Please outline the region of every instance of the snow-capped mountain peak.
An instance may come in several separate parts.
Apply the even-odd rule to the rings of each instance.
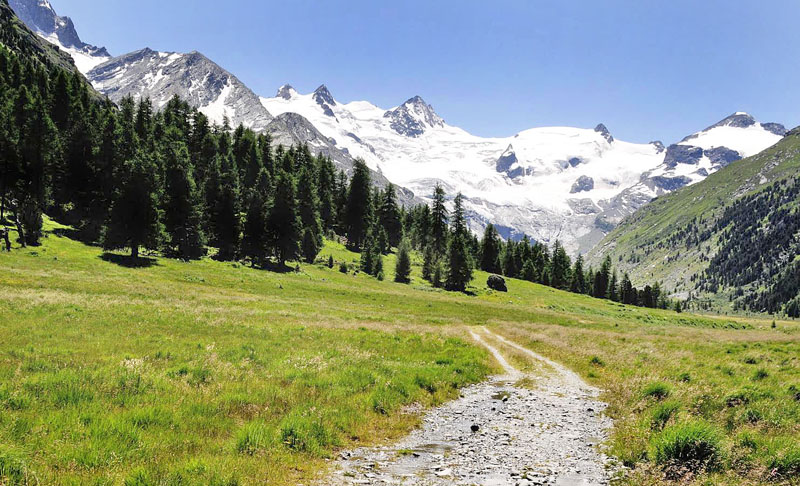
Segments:
[[[320,105],[324,104],[328,104],[330,106],[336,106],[336,102],[328,89],[324,83],[314,91],[313,96],[314,100]]]
[[[444,127],[444,120],[434,111],[433,107],[428,104],[419,96],[414,96],[398,107],[388,111],[384,115],[385,118],[389,119],[391,128],[401,135],[414,138],[421,136],[427,129],[437,127]]]
[[[276,97],[281,98],[287,100],[291,100],[293,96],[297,96],[297,91],[289,84],[285,84],[279,88],[276,94]]]
[[[104,47],[98,47],[83,42],[80,38],[71,19],[65,16],[59,16],[47,0],[10,0],[9,5],[23,22],[43,38],[71,55],[77,68],[84,74],[95,66],[110,59],[110,55]]]
[[[85,74],[95,88],[116,102],[129,95],[137,99],[150,98],[156,109],[162,108],[173,97],[177,95],[202,112],[214,122],[221,124],[227,118],[232,126],[243,125],[258,131],[264,130],[272,118],[271,114],[265,109],[256,95],[236,77],[197,51],[188,53],[160,52],[146,48],[111,59]]]

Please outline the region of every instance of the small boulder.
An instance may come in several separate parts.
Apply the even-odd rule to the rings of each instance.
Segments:
[[[476,424],[473,424],[471,427],[471,431],[474,433],[478,432],[480,430],[480,426]]]
[[[496,291],[507,292],[507,287],[504,278],[498,275],[491,275],[487,281],[487,286],[491,289]]]

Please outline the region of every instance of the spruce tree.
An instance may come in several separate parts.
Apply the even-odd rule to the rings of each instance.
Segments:
[[[205,237],[202,230],[201,199],[192,176],[188,150],[185,144],[180,141],[173,141],[166,151],[165,171],[164,212],[164,224],[168,239],[167,244],[168,252],[182,259],[190,260],[200,258],[205,252]]]
[[[597,298],[608,298],[609,285],[612,268],[610,256],[607,256],[600,268],[595,274],[594,279],[592,295]]]
[[[567,290],[569,288],[570,280],[570,271],[571,264],[570,259],[561,243],[557,240],[554,244],[551,266],[550,285],[556,288]]]
[[[321,249],[323,244],[322,225],[320,218],[319,208],[320,204],[318,197],[316,185],[316,180],[310,167],[301,167],[297,194],[301,224],[303,228],[302,247],[302,251],[304,258],[307,262],[312,263]]]
[[[363,160],[357,159],[354,165],[353,173],[348,190],[345,214],[345,220],[349,247],[356,250],[363,249],[363,243],[372,218],[372,201],[371,180],[368,168]]]
[[[267,218],[269,210],[268,204],[271,191],[271,178],[267,169],[262,168],[258,175],[256,185],[248,191],[245,220],[243,229],[242,250],[243,256],[250,258],[252,265],[263,265],[266,259],[268,241],[267,234]]]
[[[394,186],[390,182],[381,193],[376,209],[379,223],[387,237],[387,245],[383,252],[387,251],[392,247],[397,247],[403,236],[403,231],[401,217],[401,211],[396,199],[396,191]]]
[[[268,232],[271,242],[272,253],[276,256],[281,267],[287,261],[296,259],[300,253],[300,241],[303,235],[297,206],[295,186],[295,182],[292,176],[280,168],[276,174],[274,198],[268,221]]]
[[[583,267],[583,263],[584,261],[582,255],[578,255],[575,262],[572,272],[572,277],[570,285],[570,291],[576,293],[582,294],[586,293],[586,288],[585,273]]]
[[[219,250],[217,256],[218,260],[227,261],[234,260],[238,255],[241,236],[241,223],[240,190],[237,171],[230,156],[223,156],[221,160],[219,191],[214,206],[215,240]]]
[[[409,284],[410,282],[411,264],[410,251],[408,242],[404,240],[399,245],[396,259],[395,272],[395,282]]]
[[[430,241],[434,255],[438,258],[444,256],[447,249],[448,227],[448,211],[445,205],[445,193],[441,185],[437,184],[434,189],[431,213],[431,232]]]
[[[535,282],[537,280],[536,269],[534,264],[532,260],[528,258],[523,265],[521,275],[523,279],[531,282]]]
[[[138,259],[140,246],[153,251],[158,248],[163,234],[159,204],[159,195],[156,165],[149,155],[142,153],[124,164],[116,178],[117,191],[114,195],[103,235],[103,248],[110,250],[127,247],[131,248],[131,258]]]
[[[454,202],[453,222],[452,225],[453,229],[448,248],[447,259],[447,265],[446,288],[451,291],[465,291],[467,286],[472,278],[472,262],[467,246],[467,237],[468,235],[463,207],[463,196],[459,193]]]
[[[427,245],[424,249],[423,256],[422,275],[423,279],[427,281],[431,281],[435,265],[438,261],[434,255],[432,245]]]

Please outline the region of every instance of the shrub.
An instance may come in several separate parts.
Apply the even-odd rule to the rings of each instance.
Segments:
[[[345,274],[348,273],[348,266],[346,262],[341,262],[339,266],[339,270],[340,272]]]
[[[661,433],[655,436],[651,442],[651,454],[656,463],[667,466],[678,466],[687,468],[692,471],[697,471],[705,469],[712,469],[719,464],[721,457],[721,436],[715,428],[704,422],[694,421],[681,423],[664,429]]]
[[[676,414],[680,407],[679,403],[675,401],[670,401],[657,405],[651,415],[651,429],[662,429],[672,417]]]
[[[646,397],[652,397],[661,400],[669,396],[671,392],[670,386],[662,382],[655,382],[648,384],[644,389],[642,394]]]
[[[329,255],[327,263],[328,268],[331,269],[334,267],[334,260],[332,255]]]
[[[599,357],[595,355],[590,360],[590,364],[593,365],[598,366],[600,367],[605,366],[605,362]]]

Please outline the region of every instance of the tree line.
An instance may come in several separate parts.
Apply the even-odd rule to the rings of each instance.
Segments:
[[[621,302],[663,308],[667,302],[657,284],[636,290],[625,275],[618,283],[608,259],[598,271],[584,270],[582,256],[573,263],[558,241],[550,252],[546,245],[525,239],[503,243],[491,224],[480,241],[468,228],[463,195],[455,196],[450,213],[444,189],[437,185],[429,203],[405,209],[398,202],[395,187],[376,188],[364,161],[356,160],[349,178],[325,156],[311,154],[308,146],[274,146],[270,137],[242,127],[219,126],[177,97],[157,110],[148,99],[124,98],[118,106],[98,96],[78,72],[48,66],[35,59],[22,59],[6,48],[0,48],[0,144],[3,162],[0,189],[0,218],[12,217],[21,244],[38,245],[42,235],[42,214],[74,227],[77,237],[110,250],[129,249],[133,258],[138,258],[141,250],[158,251],[170,257],[190,260],[209,255],[223,261],[244,260],[255,266],[284,265],[299,258],[312,263],[320,252],[324,237],[342,237],[350,249],[361,253],[360,270],[383,279],[383,256],[396,249],[395,281],[410,282],[411,250],[423,254],[422,276],[435,286],[464,292],[471,281],[474,268]]]

